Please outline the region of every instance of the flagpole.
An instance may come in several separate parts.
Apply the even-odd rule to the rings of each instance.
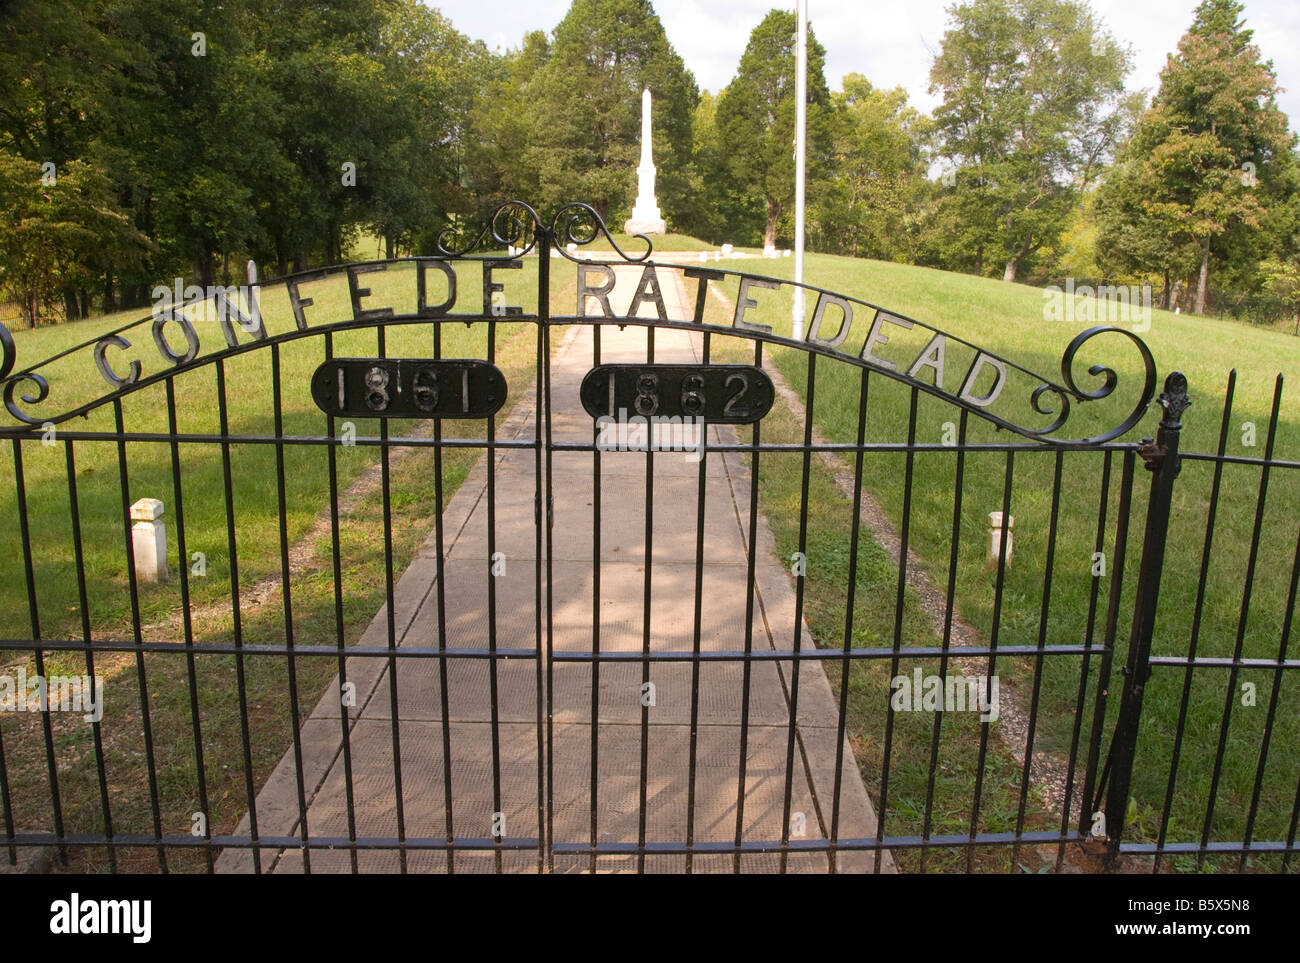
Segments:
[[[804,277],[806,142],[807,70],[807,0],[796,0],[797,29],[796,48],[796,120],[795,143],[795,208],[794,272],[795,286],[792,316],[792,337],[796,340],[804,340],[805,305],[802,284]]]

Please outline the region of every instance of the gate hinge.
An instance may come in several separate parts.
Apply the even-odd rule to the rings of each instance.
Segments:
[[[1146,470],[1155,471],[1161,466],[1167,454],[1167,447],[1151,438],[1144,438],[1138,447],[1137,452],[1143,460]]]
[[[1135,692],[1140,692],[1151,677],[1152,673],[1152,668],[1149,662],[1136,671],[1125,665],[1121,667],[1121,671],[1124,676],[1135,678]]]
[[[1097,836],[1089,834],[1081,843],[1081,847],[1086,854],[1097,856],[1104,856],[1108,852],[1109,844],[1109,840],[1104,836]]]

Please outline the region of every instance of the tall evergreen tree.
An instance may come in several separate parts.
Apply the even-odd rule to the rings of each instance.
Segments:
[[[1109,228],[1104,239],[1123,244],[1126,233],[1140,238],[1133,257],[1149,270],[1169,269],[1170,261],[1180,274],[1195,271],[1195,313],[1203,314],[1214,258],[1230,261],[1257,260],[1257,253],[1267,240],[1269,212],[1290,188],[1295,138],[1276,102],[1277,83],[1271,62],[1264,62],[1241,18],[1243,6],[1235,0],[1203,0],[1196,10],[1195,20],[1162,71],[1160,90],[1122,154],[1116,176],[1106,192]]]
[[[688,169],[691,155],[691,123],[699,95],[695,80],[669,42],[649,0],[575,0],[556,30],[546,60],[524,89],[523,98],[529,112],[529,143],[524,160],[536,173],[541,204],[552,206],[572,200],[589,201],[607,221],[632,207],[640,148],[642,91],[649,88],[653,102],[654,153],[660,206],[671,225],[683,217],[690,202]]]
[[[794,145],[796,113],[796,16],[788,10],[771,10],[751,33],[736,76],[719,97],[717,117],[719,144],[734,189],[761,197],[764,205],[763,245],[775,245],[782,218],[792,214],[795,195]],[[809,183],[815,182],[827,169],[832,148],[830,95],[824,76],[825,51],[808,26],[808,65],[807,155]]]

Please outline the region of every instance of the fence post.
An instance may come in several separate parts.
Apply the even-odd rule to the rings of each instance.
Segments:
[[[1138,450],[1148,470],[1153,472],[1128,654],[1124,670],[1124,681],[1119,713],[1113,738],[1112,765],[1105,809],[1107,839],[1107,868],[1112,867],[1118,854],[1127,808],[1145,684],[1150,675],[1149,659],[1165,552],[1174,483],[1181,469],[1179,449],[1180,418],[1190,404],[1186,377],[1179,371],[1169,373],[1158,401],[1164,412],[1155,440],[1144,439]]]

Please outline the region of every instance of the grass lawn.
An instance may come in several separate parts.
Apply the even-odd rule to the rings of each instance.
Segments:
[[[1087,636],[1104,457],[1087,451],[1062,455],[1056,555],[1044,624],[1044,576],[1057,458],[1051,453],[1020,454],[1014,458],[1011,495],[1015,548],[1001,604],[998,645],[1037,645],[1042,630],[1046,644],[1082,644]],[[805,270],[808,282],[866,300],[948,331],[1059,382],[1061,354],[1073,336],[1088,325],[1045,321],[1041,290],[894,264],[812,255]],[[1207,566],[1197,650],[1199,656],[1232,656],[1241,622],[1245,658],[1277,658],[1296,548],[1300,472],[1272,471],[1246,618],[1240,622],[1261,472],[1256,465],[1227,465],[1223,471],[1213,549]],[[1228,455],[1263,457],[1276,374],[1300,374],[1300,340],[1279,332],[1156,311],[1145,334],[1161,378],[1175,368],[1187,374],[1194,405],[1184,417],[1183,452],[1216,451],[1229,369],[1239,372],[1226,446]],[[1285,839],[1300,774],[1300,733],[1290,724],[1300,707],[1300,688],[1293,674],[1243,668],[1237,678],[1209,838],[1242,840],[1258,773],[1272,686],[1278,685],[1278,704],[1261,785],[1254,839]],[[1187,655],[1197,597],[1214,465],[1187,459],[1177,484],[1153,652],[1157,655]],[[1202,668],[1193,673],[1177,780],[1169,809],[1169,840],[1198,840],[1202,834],[1229,681],[1228,669]],[[984,563],[989,511],[1001,510],[1008,458],[1003,453],[971,453],[966,457],[955,594],[959,611],[988,643],[993,622],[993,576]],[[1134,819],[1128,839],[1155,840],[1165,808],[1171,752],[1183,695],[1184,670],[1161,667],[1148,684],[1132,792]],[[952,533],[956,459],[950,451],[915,454],[909,540],[939,587],[946,585]],[[1139,354],[1123,337],[1108,334],[1086,344],[1074,367],[1080,389],[1096,387],[1086,368],[1100,362],[1117,370],[1119,398],[1077,407],[1062,437],[1088,437],[1122,421],[1141,382]],[[1089,732],[1093,692],[1079,702],[1080,658],[1045,659],[1034,749],[1069,757],[1077,718]],[[808,590],[816,600],[809,615],[820,645],[842,644],[847,514],[827,541],[810,541]],[[815,425],[832,441],[852,443],[857,431],[860,370],[822,359],[816,368]],[[912,390],[888,378],[872,376],[865,433],[867,442],[907,442]],[[769,496],[790,509],[767,511],[790,551],[797,535],[799,454],[765,457]],[[1133,507],[1117,641],[1121,663],[1126,646],[1149,482],[1139,460],[1133,486]],[[905,454],[868,453],[863,482],[899,528],[903,514]],[[955,405],[921,394],[917,402],[915,442],[938,445],[960,419]],[[1107,578],[1101,580],[1096,630],[1101,631],[1109,591],[1121,458],[1112,457],[1105,546]],[[889,672],[877,672],[859,719],[865,745],[884,729]],[[891,609],[856,613],[854,645],[888,646],[895,635]],[[1034,428],[1049,423],[1029,407],[1028,382],[1011,381],[993,411]],[[747,317],[790,332],[789,293],[750,289],[758,304]],[[1300,458],[1300,426],[1296,406],[1283,396],[1274,457]],[[926,342],[918,334],[890,325],[891,342],[875,351],[905,369]],[[769,356],[806,400],[807,355],[775,347]],[[1032,697],[1033,661],[1003,658],[997,668],[1028,706]],[[895,746],[891,766],[921,764],[913,784],[929,773],[929,734],[920,726],[909,753]],[[789,260],[749,260],[724,266],[788,279],[793,271]],[[1021,441],[972,416],[966,437],[970,442]],[[905,616],[901,647],[935,643],[928,629]],[[968,363],[949,352],[946,390],[955,393]],[[952,743],[968,801],[973,781],[959,739]],[[1159,409],[1154,409],[1123,441],[1154,435]],[[891,806],[911,807],[918,832],[922,816],[914,800],[890,791]],[[861,345],[871,318],[859,315],[847,345]],[[881,769],[879,747],[860,758],[866,772]],[[729,325],[730,308],[713,299],[710,317]],[[1120,677],[1115,665],[1109,705],[1113,716]],[[909,714],[895,714],[895,733],[913,724]],[[889,584],[865,591],[869,599],[892,594]],[[737,282],[730,278],[721,289],[734,305]],[[996,781],[1005,772],[994,765],[985,776]],[[940,784],[947,777],[940,748]],[[920,663],[904,660],[904,673]]]

